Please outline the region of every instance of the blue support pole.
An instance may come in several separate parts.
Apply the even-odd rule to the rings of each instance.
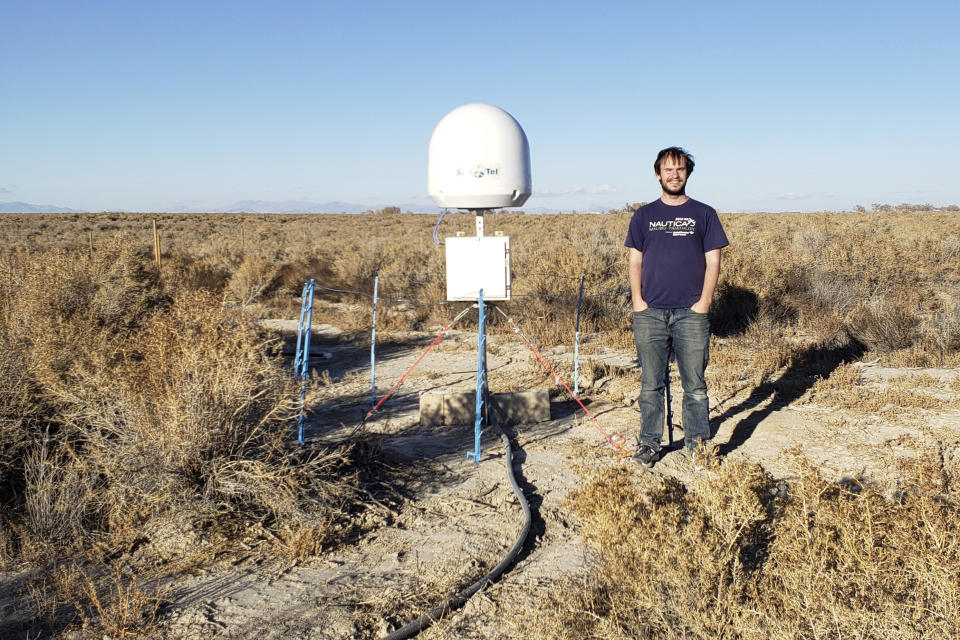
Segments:
[[[375,351],[376,329],[376,324],[378,300],[378,286],[379,276],[375,276],[373,298],[372,324],[372,328],[370,352],[370,371],[371,393],[371,407],[376,406],[375,366]]]
[[[299,378],[301,361],[303,355],[302,351],[304,328],[304,321],[306,316],[309,282],[305,282],[302,290],[301,303],[301,311],[298,328],[295,358],[293,367],[295,380]]]
[[[577,305],[575,328],[574,372],[574,395],[579,396],[578,384],[579,380],[578,370],[579,368],[579,343],[580,323],[581,311],[584,288],[585,275],[582,273],[580,284]]]
[[[309,354],[314,296],[315,280],[311,279],[307,286],[307,297],[305,313],[305,318],[303,322],[303,346],[300,363],[300,378],[306,380],[309,368]]]
[[[309,362],[310,330],[312,322],[312,314],[315,284],[315,280],[311,279],[305,288],[308,298],[306,308],[305,323],[302,312],[301,317],[301,323],[304,327],[303,336],[303,351],[301,360],[300,379],[301,377],[300,407],[298,421],[298,442],[301,446],[305,445],[304,433],[305,411],[305,398],[308,380]]]
[[[486,376],[485,337],[485,314],[483,298],[483,290],[481,289],[478,295],[478,359],[476,393],[475,442],[474,450],[467,453],[467,458],[472,459],[478,464],[481,456],[481,445],[480,441],[486,406],[487,383]]]

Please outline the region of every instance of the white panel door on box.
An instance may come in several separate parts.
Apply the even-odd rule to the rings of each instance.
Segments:
[[[509,236],[485,236],[481,237],[448,237],[445,244],[446,256],[447,301],[477,300],[480,289],[483,290],[484,300],[509,300],[511,291]]]

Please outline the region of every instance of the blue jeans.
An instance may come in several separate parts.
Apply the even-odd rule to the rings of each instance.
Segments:
[[[686,446],[691,449],[695,448],[698,440],[706,442],[710,437],[709,406],[704,372],[708,364],[710,327],[708,315],[694,312],[688,308],[670,309],[648,309],[633,313],[633,332],[639,363],[642,369],[641,382],[642,387],[638,402],[641,412],[642,425],[640,441],[659,451],[665,424],[664,395],[669,349],[671,345],[675,354],[683,390],[682,421]]]

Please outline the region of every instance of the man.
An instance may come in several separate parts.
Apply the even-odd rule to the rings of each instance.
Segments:
[[[649,468],[660,458],[664,423],[664,393],[669,351],[672,347],[677,362],[683,390],[682,418],[687,450],[691,453],[710,438],[709,411],[705,374],[708,358],[710,328],[708,314],[719,275],[721,251],[728,241],[715,209],[688,197],[685,192],[686,183],[694,168],[694,158],[681,147],[670,147],[659,152],[654,165],[655,174],[662,188],[662,198],[638,209],[631,220],[625,244],[629,252],[629,278],[632,299],[634,340],[642,373],[639,403],[642,423],[636,457],[639,463]]]

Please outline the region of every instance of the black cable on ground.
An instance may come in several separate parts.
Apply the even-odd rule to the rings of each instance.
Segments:
[[[478,591],[497,580],[512,564],[520,552],[531,529],[532,519],[530,506],[516,479],[513,468],[513,451],[508,437],[494,416],[495,410],[488,413],[506,448],[506,465],[508,478],[519,501],[524,515],[524,524],[512,548],[496,567],[483,577],[422,616],[386,636],[383,640],[399,640],[412,637],[452,611],[461,607]]]

